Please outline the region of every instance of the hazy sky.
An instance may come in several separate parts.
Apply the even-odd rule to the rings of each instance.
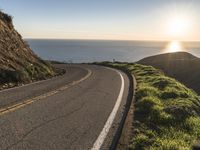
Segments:
[[[44,38],[89,39],[113,39],[136,40],[200,40],[200,0],[0,0],[0,8],[14,17],[14,23],[17,30],[22,34],[24,38]]]

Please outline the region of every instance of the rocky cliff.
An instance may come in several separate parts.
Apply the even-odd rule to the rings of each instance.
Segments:
[[[31,81],[44,79],[54,75],[54,73],[53,69],[50,64],[49,64],[41,59],[33,53],[33,52],[28,45],[22,38],[20,34],[15,30],[12,21],[12,17],[0,11],[0,89],[3,87],[8,86],[12,86],[20,83],[24,83],[31,82]]]

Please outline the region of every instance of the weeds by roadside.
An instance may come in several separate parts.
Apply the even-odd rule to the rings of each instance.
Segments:
[[[193,144],[197,143],[200,138],[200,98],[193,90],[189,89],[179,82],[172,78],[165,76],[163,72],[154,68],[150,66],[146,66],[137,64],[119,63],[111,63],[105,62],[104,65],[109,65],[111,66],[128,70],[131,73],[135,75],[137,82],[138,86],[136,92],[135,108],[134,117],[132,139],[130,143],[130,149],[142,150],[145,149],[153,149],[176,150],[187,150],[191,149]]]

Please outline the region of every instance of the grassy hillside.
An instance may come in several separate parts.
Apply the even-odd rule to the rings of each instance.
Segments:
[[[163,70],[166,74],[174,78],[175,78],[186,85],[187,87],[191,88],[200,94],[200,58],[196,57],[189,53],[185,52],[179,52],[175,53],[169,53],[153,56],[145,58],[139,61],[138,63],[145,65],[150,65],[155,67],[155,68]]]
[[[137,85],[135,105],[134,117],[132,139],[130,145],[130,149],[142,150],[145,149],[153,149],[176,150],[187,150],[191,149],[192,145],[198,141],[200,137],[200,97],[193,91],[189,89],[179,82],[172,78],[166,76],[160,71],[150,66],[146,66],[137,64],[119,64],[105,63],[108,65],[127,69],[131,73],[135,75],[138,85]]]
[[[5,87],[13,86],[14,84],[31,82],[31,81],[43,79],[53,76],[55,74],[54,70],[48,62],[42,60],[37,56],[35,55],[28,45],[22,38],[20,34],[15,30],[12,21],[12,17],[0,11],[0,89],[4,88]]]

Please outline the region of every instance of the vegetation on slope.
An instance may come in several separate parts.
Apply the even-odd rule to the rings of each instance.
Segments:
[[[107,65],[111,65],[115,67],[119,67],[127,70],[131,73],[135,75],[138,85],[137,85],[135,105],[133,128],[134,129],[130,146],[130,149],[142,150],[143,149],[154,149],[177,150],[184,150],[191,149],[192,145],[196,143],[200,138],[200,97],[193,91],[189,89],[179,82],[172,78],[165,76],[164,73],[150,66],[146,66],[137,64],[118,64],[106,63]]]
[[[49,63],[40,59],[39,57],[35,55],[28,45],[22,38],[20,34],[15,30],[12,21],[12,17],[0,11],[0,89],[6,87],[12,86],[16,85],[14,84],[31,82],[31,81],[44,79],[52,76],[56,74],[54,70]]]
[[[156,68],[164,71],[166,75],[167,75],[176,79],[182,83],[184,83],[187,87],[191,88],[197,92],[199,95],[200,93],[200,77],[199,79],[200,73],[200,58],[197,57],[187,52],[178,52],[174,53],[168,53],[152,56],[142,59],[137,63],[145,65],[150,65]]]

